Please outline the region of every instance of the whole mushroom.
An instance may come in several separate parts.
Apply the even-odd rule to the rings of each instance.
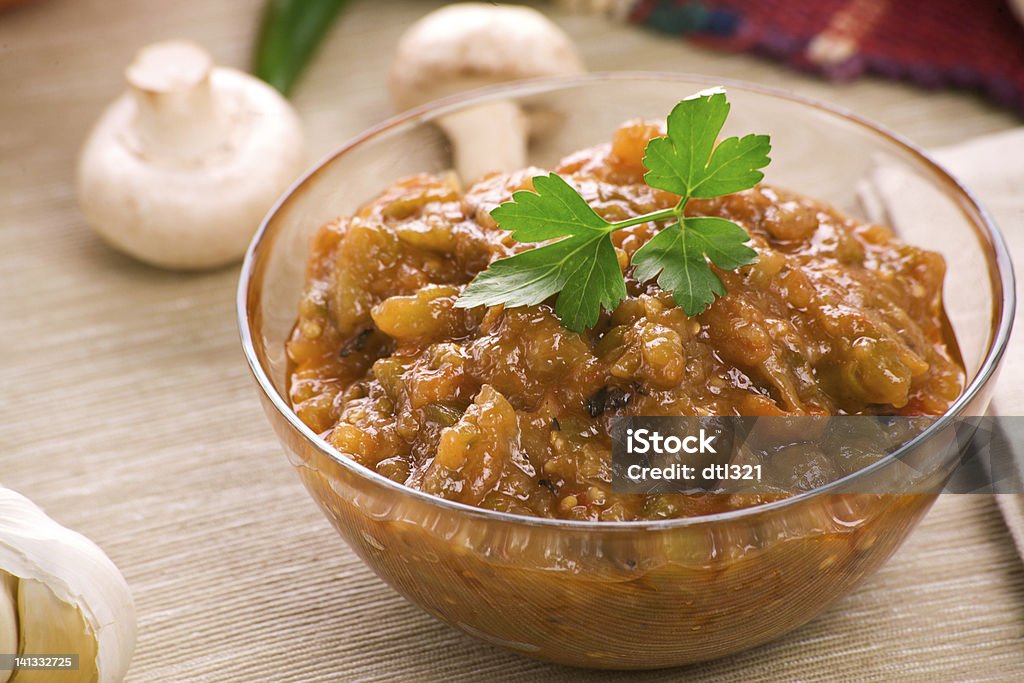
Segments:
[[[390,91],[395,108],[402,110],[468,89],[523,79],[572,75],[584,72],[583,64],[569,37],[541,13],[529,7],[470,2],[448,5],[428,14],[411,26],[400,39],[390,73]],[[464,181],[473,181],[489,171],[511,171],[525,166],[528,137],[531,131],[530,115],[514,103],[500,99],[449,115],[438,121],[452,144],[455,168]]]
[[[111,245],[143,261],[166,268],[195,269],[223,266],[240,258],[265,213],[304,167],[304,143],[299,119],[289,104],[272,88],[253,77],[233,69],[214,66],[208,53],[196,44],[170,40],[143,48],[125,72],[130,90],[110,105],[93,129],[81,153],[78,170],[78,199],[86,219]]]

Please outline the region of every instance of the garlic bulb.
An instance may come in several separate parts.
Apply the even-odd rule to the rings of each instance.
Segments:
[[[127,584],[117,568],[99,547],[85,537],[58,524],[28,499],[9,489],[0,488],[0,653],[16,653],[26,655],[79,655],[79,671],[59,673],[61,681],[94,681],[101,683],[120,681],[125,677],[135,644],[136,626],[134,606]],[[23,683],[44,682],[55,678],[55,671],[21,669],[14,672],[0,671],[0,682]]]
[[[14,577],[0,570],[0,653],[9,654],[18,652],[18,630],[16,596],[17,584]],[[0,669],[0,683],[8,683],[13,672]]]

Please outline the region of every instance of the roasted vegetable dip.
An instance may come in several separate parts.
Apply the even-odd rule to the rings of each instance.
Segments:
[[[313,241],[298,321],[288,345],[291,402],[299,417],[342,453],[389,478],[435,495],[485,508],[537,516],[598,520],[626,520],[692,516],[757,504],[759,496],[612,494],[609,418],[616,415],[810,415],[855,414],[938,415],[961,393],[964,375],[943,312],[941,295],[945,266],[941,255],[902,243],[886,227],[858,223],[821,203],[765,185],[723,197],[689,202],[686,214],[725,217],[745,227],[759,256],[756,264],[720,274],[729,292],[698,317],[689,317],[654,282],[641,285],[630,277],[629,257],[660,228],[649,223],[617,231],[613,237],[627,281],[628,298],[583,335],[564,329],[550,307],[454,309],[462,287],[493,260],[526,248],[496,226],[489,212],[543,171],[529,168],[512,174],[490,176],[462,192],[452,178],[421,175],[399,182],[351,216],[322,226]],[[612,142],[568,156],[554,170],[576,187],[601,216],[614,221],[675,205],[678,197],[645,185],[641,160],[647,140],[663,133],[657,125],[632,121],[617,129]]]

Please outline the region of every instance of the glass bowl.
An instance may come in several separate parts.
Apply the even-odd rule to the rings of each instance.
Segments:
[[[584,522],[534,518],[477,509],[408,489],[345,458],[299,420],[287,401],[285,342],[296,319],[310,237],[320,224],[353,211],[396,180],[420,172],[441,172],[452,166],[452,151],[438,124],[443,117],[500,100],[544,115],[543,134],[532,139],[527,161],[541,168],[580,148],[607,141],[620,121],[640,117],[662,119],[679,99],[711,85],[726,85],[733,108],[725,132],[767,132],[773,137],[773,161],[766,181],[825,201],[861,219],[880,209],[870,188],[898,188],[887,208],[897,212],[911,193],[927,201],[928,216],[904,210],[899,228],[907,240],[943,252],[949,267],[945,292],[971,292],[947,306],[967,370],[968,386],[953,408],[908,447],[926,450],[955,416],[984,414],[1012,322],[1014,288],[1011,264],[1000,233],[963,187],[912,145],[853,115],[794,96],[747,84],[676,74],[616,73],[514,84],[438,102],[396,117],[349,142],[298,181],[270,213],[252,242],[241,273],[237,308],[243,346],[268,417],[305,486],[346,541],[379,576],[427,612],[475,637],[529,656],[579,666],[627,669],[669,667],[719,657],[769,641],[813,618],[887,560],[933,503],[933,494],[844,494],[833,485],[761,506],[709,516],[651,522]],[[946,477],[957,461],[955,449],[943,449],[937,476]],[[839,482],[876,475],[874,465]]]

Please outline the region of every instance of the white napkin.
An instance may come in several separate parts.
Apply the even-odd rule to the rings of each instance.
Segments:
[[[1003,415],[1024,416],[1024,393],[1019,388],[1024,382],[1024,299],[1021,286],[1024,269],[1024,128],[982,137],[966,143],[934,150],[934,157],[967,186],[992,216],[1006,239],[1017,276],[1017,303],[1014,330],[1004,360],[993,403],[993,412]]]
[[[933,150],[932,156],[962,182],[989,212],[1006,238],[1019,282],[1024,275],[1024,128],[983,137],[962,144]],[[912,233],[929,229],[927,219],[922,223],[921,217],[935,211],[935,203],[944,201],[932,191],[915,185],[915,179],[898,169],[881,164],[869,183],[865,185],[861,194],[870,217],[890,224],[910,241],[948,252],[957,248],[945,235],[939,244],[934,233],[915,238]],[[1024,348],[1024,299],[1019,286],[1014,330],[1002,366],[993,401],[992,412],[997,415],[1024,416]],[[979,324],[987,324],[987,315],[971,305],[970,297],[959,299],[949,293],[973,291],[972,282],[956,283],[957,273],[952,270],[947,274],[946,301],[951,319],[969,324],[974,320]],[[1020,553],[1024,557],[1024,494],[1000,494],[995,497]],[[963,349],[965,357],[971,351]]]

